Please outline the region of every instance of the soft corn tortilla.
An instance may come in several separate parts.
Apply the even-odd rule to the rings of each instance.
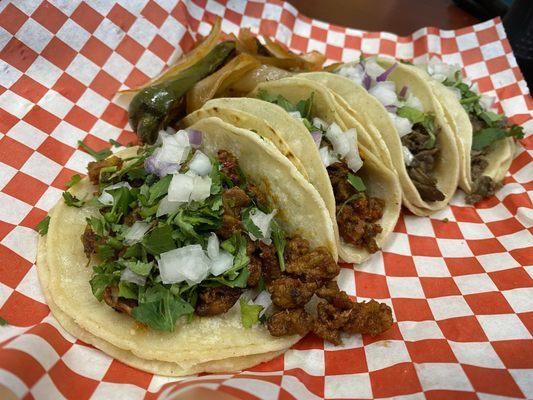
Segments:
[[[140,328],[133,318],[116,312],[106,304],[98,302],[92,294],[89,282],[93,269],[88,265],[80,238],[85,228],[85,219],[97,211],[88,207],[79,208],[69,207],[61,200],[51,213],[48,233],[41,241],[38,263],[38,271],[53,312],[66,329],[85,340],[127,363],[152,372],[177,376],[206,371],[226,371],[246,368],[267,360],[286,350],[301,337],[295,336],[274,338],[262,324],[249,329],[242,328],[238,306],[220,316],[203,318],[197,317],[189,324],[181,320],[173,333]],[[272,207],[278,210],[278,220],[289,236],[299,235],[308,240],[313,247],[325,246],[337,260],[337,254],[332,223],[320,195],[270,142],[261,139],[252,132],[234,127],[216,118],[206,118],[191,127],[204,133],[202,151],[213,157],[219,149],[228,150],[236,156],[244,173],[269,196]],[[70,190],[79,199],[92,194],[96,188],[86,178]],[[131,148],[118,155],[125,158],[132,155],[136,148]]]
[[[451,89],[439,82],[433,79],[424,71],[415,67],[409,67],[414,71],[420,74],[429,84],[436,98],[441,105],[446,119],[455,135],[460,158],[460,164],[459,187],[467,193],[472,192],[471,163],[471,152],[473,137],[473,128],[468,114],[459,101]],[[494,142],[485,158],[489,163],[483,174],[493,179],[494,181],[499,182],[503,179],[509,168],[513,159],[514,155],[515,146],[512,138],[507,138]]]
[[[255,96],[259,90],[265,90],[270,94],[278,94],[283,96],[293,103],[309,98],[313,93],[312,115],[321,119],[330,124],[335,122],[344,130],[354,128],[357,132],[359,152],[364,160],[364,165],[358,173],[362,176],[370,195],[379,197],[385,201],[384,215],[379,223],[383,230],[376,238],[377,245],[381,248],[394,228],[399,215],[401,204],[401,189],[395,173],[384,165],[379,159],[360,142],[360,138],[365,136],[365,131],[359,129],[357,124],[349,125],[352,117],[342,118],[347,112],[335,102],[332,93],[324,86],[306,79],[298,78],[285,78],[280,80],[262,83],[250,95]],[[286,141],[305,167],[310,178],[310,182],[315,186],[323,198],[334,225],[339,251],[339,255],[345,262],[360,263],[372,256],[366,249],[360,248],[347,243],[340,238],[337,225],[335,199],[327,171],[322,162],[316,145],[308,131],[302,123],[294,119],[280,107],[260,100],[227,98],[215,100],[206,104],[210,107],[216,106],[238,109],[268,120],[280,136]]]

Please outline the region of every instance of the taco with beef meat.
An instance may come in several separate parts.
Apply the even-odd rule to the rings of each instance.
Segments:
[[[310,183],[318,190],[326,205],[335,229],[340,257],[347,262],[361,263],[382,247],[395,225],[398,218],[401,204],[401,190],[395,173],[386,167],[382,161],[360,143],[360,130],[354,125],[348,126],[330,92],[322,85],[299,78],[287,78],[260,84],[251,95],[258,98],[223,98],[211,100],[198,112],[189,116],[191,122],[204,115],[218,115],[227,121],[230,115],[237,114],[243,116],[240,121],[252,118],[264,120],[286,144],[305,169]],[[257,130],[258,135],[268,137],[262,130]]]
[[[445,117],[442,106],[433,94],[428,82],[404,63],[388,58],[376,58],[362,59],[358,62],[338,65],[330,69],[336,76],[305,74],[309,79],[313,78],[323,82],[345,100],[351,110],[363,120],[369,121],[376,127],[385,143],[402,186],[404,205],[416,215],[429,215],[445,207],[448,203],[456,190],[459,174],[459,154],[454,133]]]
[[[176,376],[202,372],[227,372],[249,367],[282,353],[309,331],[336,344],[341,343],[341,332],[377,334],[391,326],[391,309],[377,302],[355,303],[333,281],[339,272],[333,224],[319,194],[269,140],[211,117],[201,120],[186,130],[160,132],[156,145],[129,148],[115,155],[89,164],[87,177],[72,186],[50,213],[39,246],[37,266],[42,287],[53,314],[67,331],[125,363],[153,373]]]
[[[444,63],[434,57],[427,63],[416,64],[420,68],[410,67],[422,75],[423,79],[427,80],[435,96],[442,106],[447,120],[456,136],[460,157],[460,169],[459,186],[467,193],[466,202],[472,204],[492,195],[501,187],[501,183],[511,164],[515,150],[513,138],[522,138],[524,134],[522,127],[510,123],[504,115],[494,112],[493,107],[494,99],[479,93],[476,87],[466,80],[461,74],[460,67]]]

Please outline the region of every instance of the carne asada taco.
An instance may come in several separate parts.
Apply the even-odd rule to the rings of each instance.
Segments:
[[[389,169],[370,151],[360,143],[360,131],[354,125],[347,126],[347,120],[341,117],[343,110],[336,104],[330,91],[322,85],[300,78],[287,78],[260,84],[252,94],[262,100],[244,99],[217,99],[207,103],[208,107],[228,108],[237,109],[266,119],[286,142],[305,167],[310,181],[320,193],[330,213],[338,239],[340,257],[347,262],[361,263],[382,247],[397,222],[401,204],[401,189],[395,173]]]
[[[427,82],[405,65],[392,59],[384,58],[370,58],[357,63],[350,63],[335,67],[334,73],[344,76],[356,83],[350,86],[355,95],[344,98],[353,110],[360,114],[364,114],[375,124],[387,146],[402,187],[404,205],[417,215],[428,215],[445,207],[456,190],[459,173],[459,157],[455,136],[444,115],[441,104],[436,100]],[[338,92],[342,98],[344,92]]]
[[[216,372],[243,369],[272,358],[284,351],[310,330],[338,345],[341,332],[379,333],[391,326],[391,308],[375,302],[354,303],[336,285],[334,279],[339,272],[333,227],[324,203],[317,192],[273,145],[250,131],[234,127],[216,118],[207,118],[193,125],[190,130],[160,132],[157,145],[130,148],[116,155],[89,164],[88,177],[74,185],[50,213],[47,233],[40,240],[37,266],[42,286],[52,311],[66,330],[129,365],[155,373],[178,376],[205,371]],[[342,313],[344,324],[329,326],[330,319]],[[323,300],[313,306],[308,302],[315,294]]]
[[[460,171],[459,186],[467,193],[466,202],[472,204],[492,195],[501,187],[501,183],[512,162],[515,148],[513,137],[522,138],[524,134],[521,126],[510,124],[504,115],[495,113],[492,109],[494,99],[484,95],[480,95],[475,86],[471,84],[462,77],[460,67],[446,64],[433,57],[430,62],[417,65],[420,69],[411,67],[422,75],[423,79],[428,81],[435,96],[441,104],[447,120],[456,136],[460,155]]]

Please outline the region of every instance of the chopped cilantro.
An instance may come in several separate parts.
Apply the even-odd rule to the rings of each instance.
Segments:
[[[449,220],[446,216],[442,221],[445,223],[449,222]]]
[[[127,261],[123,262],[124,266],[126,266],[128,269],[137,274],[145,277],[149,275],[151,271],[154,266],[154,262],[143,262],[139,260],[135,261]]]
[[[69,188],[75,185],[80,182],[81,178],[82,177],[78,174],[74,174],[69,181],[69,182],[66,183],[66,186]]]
[[[63,194],[63,198],[67,206],[80,208],[84,205],[84,201],[81,200],[76,197],[69,192],[64,192]]]
[[[252,212],[257,212],[258,209],[254,207],[250,207],[246,209],[245,209],[242,215],[242,221],[243,225],[247,232],[248,232],[258,239],[264,238],[263,234],[259,228],[255,225],[251,218],[250,214],[252,214]]]
[[[98,161],[102,160],[108,157],[112,154],[111,150],[107,149],[104,149],[100,151],[97,151],[89,147],[88,145],[81,141],[78,141],[78,145],[94,158]]]
[[[113,139],[109,139],[109,142],[112,146],[117,147],[123,147],[123,145],[117,141]]]
[[[43,236],[47,234],[50,220],[50,216],[47,215],[37,224],[36,229],[41,236]]]
[[[515,125],[508,130],[500,128],[495,127],[491,128],[486,128],[476,132],[474,132],[472,146],[472,150],[480,151],[487,147],[497,140],[502,139],[507,137],[511,137],[522,138],[524,134],[521,126]]]
[[[0,326],[6,326],[10,324],[4,319],[5,318],[0,317]]]
[[[173,229],[168,225],[164,225],[154,229],[151,233],[146,236],[143,241],[143,244],[149,254],[158,255],[165,252],[175,249],[176,245],[172,237]]]
[[[426,149],[430,149],[435,146],[436,140],[435,131],[434,118],[433,114],[425,113],[412,107],[404,106],[398,109],[397,114],[398,116],[406,118],[414,125],[419,124],[423,126],[428,134],[430,136],[425,145]]]
[[[366,190],[366,186],[361,178],[351,173],[348,173],[348,175],[347,179],[351,186],[358,192],[363,192]]]
[[[118,296],[127,299],[133,299],[137,300],[138,296],[138,286],[133,283],[124,281],[120,281],[118,284]]]
[[[261,305],[248,304],[244,298],[240,298],[241,318],[242,325],[247,329],[249,329],[255,324],[259,323],[259,315],[263,308]]]

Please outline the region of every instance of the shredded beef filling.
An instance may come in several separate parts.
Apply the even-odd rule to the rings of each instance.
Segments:
[[[364,192],[357,193],[356,189],[351,185],[347,179],[349,173],[351,172],[345,163],[338,162],[331,165],[327,168],[330,179],[333,189],[336,202],[337,216],[337,221],[341,237],[347,242],[373,253],[379,250],[375,238],[382,230],[381,226],[377,223],[383,215],[384,204],[383,200],[369,196]]]
[[[428,146],[431,140],[431,137],[422,124],[414,124],[412,132],[402,137],[402,144],[407,147],[414,157],[412,162],[407,168],[408,173],[415,186],[419,192],[422,199],[429,202],[436,201],[440,201],[444,200],[445,196],[437,187],[437,181],[433,174],[436,160],[439,155],[440,151],[436,145]],[[439,133],[435,132],[436,136]]]

